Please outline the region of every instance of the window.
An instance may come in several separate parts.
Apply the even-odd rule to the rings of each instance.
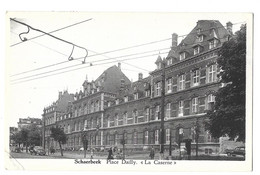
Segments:
[[[149,108],[146,108],[145,111],[145,121],[149,122],[147,121],[149,121],[150,112]]]
[[[201,28],[198,28],[197,30],[197,34],[200,34],[201,32]]]
[[[161,96],[161,82],[157,82],[159,83],[156,83],[155,88],[155,96]]]
[[[97,100],[95,104],[95,112],[99,111],[99,101]]]
[[[134,93],[134,100],[137,100],[138,98],[138,93]]]
[[[159,130],[155,130],[155,144],[159,144]]]
[[[78,113],[77,108],[74,108],[75,112],[75,117],[79,116],[78,115]]]
[[[205,36],[201,35],[199,37],[198,35],[198,40],[199,42],[203,42],[204,37]]]
[[[84,123],[84,130],[88,129],[87,128],[87,120],[85,120]]]
[[[199,84],[200,78],[199,80],[200,76],[199,78],[200,74],[199,76],[200,71],[199,70],[195,70],[193,73],[192,81],[193,85],[194,86],[198,86]]]
[[[183,116],[184,109],[183,111],[184,103],[184,101],[179,101],[179,107],[178,114],[179,118],[181,116]]]
[[[138,140],[138,133],[135,131],[133,135],[133,143],[135,144],[139,143],[137,142]]]
[[[168,79],[166,83],[167,83],[166,87],[166,91],[167,93],[171,93],[172,91],[172,79],[170,79],[172,78]]]
[[[211,49],[217,47],[217,44],[219,42],[215,39],[211,40],[209,42],[209,49]]]
[[[107,127],[110,127],[110,116],[107,116]]]
[[[193,143],[197,142],[196,141],[196,132],[195,127],[194,125],[191,129],[191,138]]]
[[[194,55],[201,53],[200,52],[200,47],[198,46],[197,45],[194,49]]]
[[[148,143],[149,139],[148,141],[149,137],[149,133],[150,132],[146,131],[144,133],[144,144],[148,144]]]
[[[212,142],[212,137],[209,131],[206,131],[206,142]]]
[[[126,111],[123,116],[123,124],[125,124],[126,126],[127,122],[128,115]]]
[[[85,103],[84,108],[84,114],[87,114],[87,105]]]
[[[115,126],[118,126],[118,114],[116,114],[115,117]]]
[[[161,64],[162,66],[161,62],[158,62],[157,67],[157,69],[161,69]]]
[[[128,102],[128,96],[125,96],[124,98],[124,102]]]
[[[192,101],[192,112],[194,113],[198,112],[198,98],[196,97],[197,98],[193,98]]]
[[[211,65],[208,69],[208,81],[209,83],[214,82],[215,82],[217,78],[217,74],[216,69],[217,71],[217,65]]]
[[[207,101],[207,105],[208,103],[207,109],[210,110],[211,110],[215,102],[215,96],[211,94],[209,96],[208,94]]]
[[[170,118],[171,114],[171,103],[167,103],[166,108],[166,119],[169,118]]]
[[[184,60],[186,57],[186,53],[185,52],[181,52],[179,56],[180,58],[180,60]]]
[[[115,145],[118,145],[118,139],[119,141],[118,135],[119,134],[115,134]]]
[[[185,79],[185,75],[183,74],[184,75],[180,75],[179,78],[179,90],[184,90]]]
[[[134,111],[133,112],[134,123],[138,123],[138,111],[136,110]]]
[[[94,103],[92,101],[91,106],[91,112],[94,112]]]
[[[117,100],[115,101],[117,106],[119,103],[119,99],[115,99]]]
[[[111,102],[109,101],[108,100],[107,106],[110,107],[111,106]]]
[[[167,60],[167,65],[171,65],[172,63],[172,59],[170,58],[168,59]]]
[[[158,104],[156,107],[155,115],[155,119],[158,120],[160,119],[160,106]]]
[[[170,142],[170,129],[166,129],[166,144],[169,144]]]
[[[145,91],[145,96],[148,97],[150,96],[150,91],[148,90]]]

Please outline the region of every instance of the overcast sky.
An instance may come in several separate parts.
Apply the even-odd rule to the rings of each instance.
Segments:
[[[65,40],[71,42],[88,50],[88,56],[84,65],[81,64],[82,59],[72,61],[48,68],[21,74],[23,72],[66,61],[72,50],[72,45],[58,40],[46,35],[17,45],[11,46],[22,41],[19,38],[19,34],[27,31],[27,27],[12,21],[10,23],[10,28],[9,55],[6,61],[7,74],[6,75],[7,81],[6,81],[8,93],[6,93],[7,115],[11,126],[16,126],[19,118],[33,117],[40,118],[43,112],[43,108],[57,100],[59,91],[67,90],[71,93],[75,93],[82,88],[82,84],[87,75],[89,81],[94,80],[106,69],[121,62],[121,66],[122,70],[130,80],[136,81],[138,77],[138,73],[142,72],[146,78],[151,70],[155,70],[155,62],[159,54],[164,58],[171,47],[171,34],[176,33],[180,36],[188,34],[196,25],[197,20],[219,20],[225,26],[228,21],[234,22],[233,31],[237,31],[242,23],[239,22],[244,22],[248,20],[247,15],[236,13],[220,13],[216,14],[202,13],[109,13],[77,13],[73,12],[65,13],[7,13],[10,17],[30,25],[35,28],[48,32],[88,19],[93,19],[80,24],[51,34]],[[98,53],[102,53],[128,47],[149,43],[162,40],[166,40],[164,41],[124,50],[106,53],[102,55],[94,56]],[[72,57],[76,58],[85,56],[85,50],[75,47]],[[31,30],[28,34],[23,34],[22,37],[30,38],[42,34]],[[55,72],[55,70],[74,65],[77,66]],[[64,73],[60,73],[77,68],[81,68],[80,69]],[[119,60],[132,58],[132,60],[124,61]],[[178,40],[179,42],[184,38],[179,36]],[[148,52],[143,54],[133,55],[133,54]],[[94,65],[89,67],[89,61]],[[113,61],[114,63],[104,64]]]

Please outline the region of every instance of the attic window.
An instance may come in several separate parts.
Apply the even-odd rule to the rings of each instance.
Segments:
[[[109,101],[108,100],[107,106],[110,107],[111,106],[111,102]]]
[[[134,100],[137,100],[138,98],[138,93],[135,93],[134,96]]]
[[[167,59],[167,65],[171,65],[172,63],[172,58],[168,58],[170,59]]]
[[[136,87],[135,85],[134,88],[135,92],[137,88]]]
[[[198,35],[198,40],[199,42],[203,42],[204,37],[205,36],[201,35],[199,37]]]
[[[197,34],[200,34],[201,32],[201,28],[198,28],[197,30]]]
[[[185,52],[181,52],[179,56],[180,56],[180,60],[184,60],[186,57],[186,53]]]
[[[124,102],[128,102],[128,96],[125,96],[124,98]]]
[[[216,39],[212,39],[214,40],[210,40],[209,43],[209,49],[215,48],[217,45],[218,40]]]
[[[119,99],[115,99],[117,100],[115,102],[117,106],[119,103]]]

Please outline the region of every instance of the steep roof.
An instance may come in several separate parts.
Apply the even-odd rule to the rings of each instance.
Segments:
[[[124,79],[124,84],[128,84],[131,83],[127,76],[121,71],[121,69],[114,65],[114,66],[111,67],[107,69],[95,80],[95,84],[102,87],[102,90],[109,92],[115,93],[119,91],[121,86],[121,80]]]
[[[218,20],[199,20],[196,25],[191,31],[180,43],[177,47],[171,49],[169,52],[167,57],[173,57],[177,58],[181,51],[182,52],[187,52],[191,57],[193,54],[193,49],[194,45],[198,44],[203,47],[204,51],[208,50],[209,48],[209,44],[208,40],[215,38],[219,40],[221,44],[222,43],[227,40],[226,39],[228,35],[231,35],[229,33],[224,27]],[[203,35],[203,41],[201,42],[198,41],[198,36],[200,36]]]

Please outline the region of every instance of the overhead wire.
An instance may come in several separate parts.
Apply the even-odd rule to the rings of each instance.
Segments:
[[[83,67],[69,70],[61,72],[60,72],[53,74],[44,76],[31,79],[20,81],[12,83],[11,85],[17,84],[30,81],[39,79],[52,76],[65,73],[77,70],[83,69],[89,67],[103,65],[113,63],[118,61],[117,59],[116,61],[112,61],[103,63],[88,65]],[[159,55],[157,54],[151,54],[153,55],[148,55],[139,57],[124,59],[123,59],[119,61],[124,61],[136,59],[147,57]],[[165,54],[169,52],[163,52],[165,53],[161,53],[161,54]]]
[[[91,17],[90,19],[84,20],[70,25],[57,29],[50,32],[47,33],[52,33],[63,30],[64,29],[77,25],[91,20],[93,19]],[[40,35],[27,39],[27,41],[32,40],[43,36],[46,34],[41,34],[43,35]],[[18,45],[22,43],[24,43],[24,41],[23,41],[16,43],[9,46],[12,47]]]
[[[89,57],[90,57],[101,55],[105,55],[103,54],[114,52],[123,50],[133,48],[142,46],[155,43],[165,41],[171,39],[170,37],[169,39],[165,39],[151,42],[137,45],[132,46],[123,48],[110,51],[105,52],[92,55],[88,56]],[[42,67],[31,70],[24,72],[23,72],[16,74],[10,76],[15,76],[26,73],[42,69],[47,68],[53,66],[54,66],[65,63],[66,62],[59,62],[61,63],[57,63],[55,64],[49,65]],[[240,22],[238,23],[234,23],[233,25],[241,24],[242,23],[246,23],[244,22]],[[181,37],[186,36],[190,34],[189,32],[189,34],[178,36]],[[224,26],[220,27],[217,28],[224,28]],[[188,44],[188,45],[192,45],[193,44]],[[116,58],[111,58],[114,59]],[[205,29],[204,31],[206,31]],[[187,46],[187,44],[185,45]],[[121,55],[120,57],[122,57]],[[110,57],[109,59],[111,59]]]
[[[98,62],[107,61],[113,59],[114,59],[117,61],[125,61],[123,60],[117,60],[119,58],[133,56],[144,54],[150,53],[152,52],[156,52],[168,49],[169,48],[165,48],[163,49],[155,50],[144,52],[137,53],[125,55],[117,56],[119,57],[109,58],[98,60],[97,60],[90,62],[86,62],[91,65],[92,64],[93,66],[93,64]],[[45,74],[49,74],[48,73],[62,70],[74,67],[82,66],[85,64],[75,64],[77,65],[73,65],[57,69],[49,71],[43,72],[41,73],[28,76],[19,78],[12,80],[11,80],[12,82],[24,79],[33,77]],[[153,54],[152,56],[154,56]]]
[[[73,60],[72,53],[73,55],[74,47],[77,47],[81,49],[85,50],[86,54],[83,61],[81,62],[84,63],[85,63],[85,60],[88,55],[88,53],[87,49],[81,46],[75,44],[71,42],[55,36],[49,33],[43,31],[39,29],[33,27],[25,23],[19,21],[12,18],[9,19],[18,23],[28,27],[28,32],[24,32],[19,34],[20,39],[23,41],[27,41],[27,38],[23,38],[22,40],[21,35],[24,34],[29,33],[29,29],[36,30],[34,31],[40,32],[51,37],[55,39],[66,43],[72,45],[72,50],[70,56],[68,58],[69,61]]]

